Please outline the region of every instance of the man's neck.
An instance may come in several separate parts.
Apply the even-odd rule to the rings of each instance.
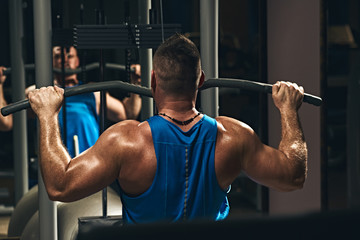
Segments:
[[[175,123],[182,131],[188,131],[195,124],[201,119],[199,111],[196,110],[195,106],[192,106],[192,104],[184,104],[176,102],[177,103],[171,104],[167,104],[167,106],[158,109],[158,115],[159,115],[171,122]]]
[[[195,112],[195,102],[190,100],[174,100],[168,99],[158,104],[157,103],[158,112],[164,112],[180,115],[191,114]]]

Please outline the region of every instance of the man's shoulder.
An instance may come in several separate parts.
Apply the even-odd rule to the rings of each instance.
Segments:
[[[109,130],[110,130],[124,136],[124,137],[128,136],[132,139],[136,139],[138,137],[143,136],[150,133],[150,129],[149,125],[146,121],[140,122],[136,120],[124,120],[122,121],[117,123],[112,126]]]
[[[147,122],[140,122],[136,120],[132,120],[128,119],[130,120],[124,120],[117,123],[111,126],[111,128],[122,130],[127,130],[125,129],[132,130],[139,130],[139,129],[144,127],[144,124]]]
[[[248,132],[246,133],[252,133],[254,132],[252,128],[247,124],[241,121],[231,117],[224,116],[220,116],[215,118],[218,124],[218,131],[224,131],[231,134],[236,134]]]
[[[151,139],[151,133],[150,128],[146,126],[147,122],[141,122],[134,120],[125,120],[111,126],[102,134],[100,138],[104,140],[108,144],[110,144],[117,147],[117,149],[123,149],[121,150],[128,149],[124,152],[133,152],[134,150],[138,151],[142,151],[141,146],[147,145]]]

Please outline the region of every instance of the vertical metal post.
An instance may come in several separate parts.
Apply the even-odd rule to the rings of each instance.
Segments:
[[[22,0],[9,1],[10,31],[10,44],[12,75],[11,74],[12,82],[12,100],[15,102],[25,98],[25,73],[22,49],[23,32],[22,5]],[[14,123],[13,132],[14,160],[15,182],[15,204],[19,201],[24,194],[28,191],[28,163],[27,134],[26,115],[26,111],[22,111],[14,114],[13,119]]]
[[[107,114],[106,91],[102,90],[100,93],[100,135],[105,131],[105,127]],[[105,67],[104,58],[104,54],[103,49],[100,49],[99,52],[100,56],[99,63],[99,76],[100,82],[104,82]],[[103,1],[99,0],[99,8],[97,11],[97,16],[96,24],[101,25],[105,24],[105,18],[103,5]],[[102,210],[103,214],[102,217],[106,218],[107,216],[107,189],[105,186],[102,191]]]
[[[100,93],[100,136],[105,130],[105,126],[107,118],[107,108],[106,95],[106,91],[102,90]],[[104,54],[103,49],[100,49],[100,57],[99,66],[100,82],[104,82],[104,73],[105,67],[104,58]],[[102,191],[102,207],[103,215],[102,215],[104,218],[107,217],[107,189],[105,186]],[[102,20],[97,24],[103,24]]]
[[[34,19],[35,65],[36,84],[37,88],[53,85],[52,66],[52,39],[51,16],[51,3],[47,0],[33,0],[34,14]],[[40,240],[46,240],[51,239],[56,240],[58,239],[57,228],[57,211],[56,202],[50,201],[46,192],[46,191],[41,174],[40,167],[39,169],[39,216],[40,236]]]
[[[204,70],[206,78],[218,78],[218,13],[219,5],[218,0],[200,0],[200,43],[202,63],[202,69]],[[201,110],[208,115],[212,117],[218,116],[219,112],[219,92],[218,88],[211,88],[201,92]]]
[[[151,81],[152,59],[152,49],[139,49],[140,62],[141,68],[141,73],[142,85],[146,87],[150,87],[151,85]],[[151,0],[139,0],[138,9],[139,7],[139,24],[149,24],[149,11],[151,8]],[[142,98],[142,102],[141,119],[142,120],[146,119],[152,116],[154,112],[153,102],[153,98]]]

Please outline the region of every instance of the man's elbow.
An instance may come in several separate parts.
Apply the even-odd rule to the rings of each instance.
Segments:
[[[49,199],[52,201],[68,202],[72,202],[71,195],[70,195],[65,191],[49,187],[46,188],[46,189]]]
[[[53,201],[59,201],[63,202],[64,196],[63,192],[50,188],[46,188],[47,193],[50,200]]]
[[[303,188],[307,177],[307,159],[305,156],[302,161],[298,161],[302,164],[298,164],[298,165],[293,171],[289,171],[293,173],[291,173],[288,178],[289,179],[288,184],[286,191],[290,191],[299,190]]]
[[[48,196],[51,201],[67,202],[71,202],[76,201],[70,197],[64,194],[60,193],[57,194],[51,193],[48,192]]]
[[[306,179],[306,175],[303,175],[303,176],[295,178],[293,181],[292,188],[290,191],[299,190],[303,188],[304,186],[305,181]]]
[[[298,190],[303,188],[307,177],[307,171],[308,173],[307,164],[307,159],[306,159],[299,169],[294,174],[293,180],[292,181],[294,189],[292,190]]]
[[[297,177],[293,179],[286,184],[283,184],[275,189],[281,192],[289,192],[302,189],[304,186],[305,181],[306,179],[306,175],[302,175],[304,176]]]
[[[47,190],[46,188],[48,196],[51,201],[62,201],[60,200],[62,195],[61,194],[59,191],[57,191],[50,189],[47,188]]]

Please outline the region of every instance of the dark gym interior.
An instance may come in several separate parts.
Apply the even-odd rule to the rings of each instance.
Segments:
[[[315,0],[319,7],[317,15],[319,19],[319,78],[316,84],[320,86],[319,95],[324,99],[320,112],[319,147],[316,151],[320,152],[318,180],[319,188],[318,192],[319,200],[311,210],[300,213],[317,212],[347,211],[360,206],[359,190],[353,189],[360,186],[360,123],[353,120],[359,119],[360,109],[360,63],[360,2],[356,0]],[[270,4],[268,0],[219,0],[219,60],[219,77],[224,78],[246,79],[267,83],[271,71],[268,55],[271,51],[268,40],[272,33],[269,29],[268,13]],[[96,11],[101,7],[105,15],[105,24],[138,23],[138,1],[118,0],[93,0],[89,1],[79,0],[51,0],[52,29],[71,29],[74,25],[85,24],[96,24]],[[269,131],[268,106],[270,101],[266,94],[237,89],[219,88],[219,114],[236,118],[249,124],[266,144],[270,141]],[[229,195],[231,210],[229,218],[242,225],[245,217],[253,218],[272,215],[272,201],[277,198],[268,189],[253,182],[244,175],[240,175],[232,185]],[[7,229],[12,212],[16,205],[15,190],[14,150],[13,131],[0,132],[0,239],[7,239]],[[168,24],[180,24],[183,33],[191,39],[200,47],[200,0],[168,0],[162,2],[163,23]],[[34,49],[33,0],[22,0],[23,24],[23,58],[25,64],[31,64],[35,62]],[[0,66],[11,67],[10,45],[9,0],[0,0],[0,24],[1,28],[0,47]],[[28,159],[29,189],[33,181],[37,182],[37,142],[35,128],[36,122],[28,120]],[[125,53],[123,49],[104,50],[105,62],[125,64]],[[99,53],[95,50],[82,51],[81,60],[85,65],[98,61]],[[12,89],[17,87],[9,74],[4,85],[4,93],[8,103],[12,103]],[[126,79],[126,73],[108,69],[105,73],[105,80]],[[84,81],[98,81],[99,72],[95,70],[81,76]],[[34,85],[36,76],[34,70],[26,70],[26,86]],[[160,20],[160,1],[152,0],[152,7],[155,11],[155,22]],[[137,50],[131,50],[131,60],[134,64],[139,62]],[[113,89],[110,93],[120,99],[127,94]],[[228,227],[221,225],[219,231],[235,231],[237,227]],[[264,229],[269,229],[269,221],[258,221]],[[291,0],[284,5],[301,4],[302,0]],[[317,237],[330,236],[325,227]],[[359,217],[347,218],[346,213],[339,216],[350,221],[356,221]],[[285,224],[286,220],[277,218],[279,224]],[[336,223],[332,222],[329,227],[336,227]],[[295,220],[300,223],[307,218]],[[275,229],[276,224],[270,222]],[[108,122],[108,126],[114,123]],[[263,231],[259,229],[252,231]]]

